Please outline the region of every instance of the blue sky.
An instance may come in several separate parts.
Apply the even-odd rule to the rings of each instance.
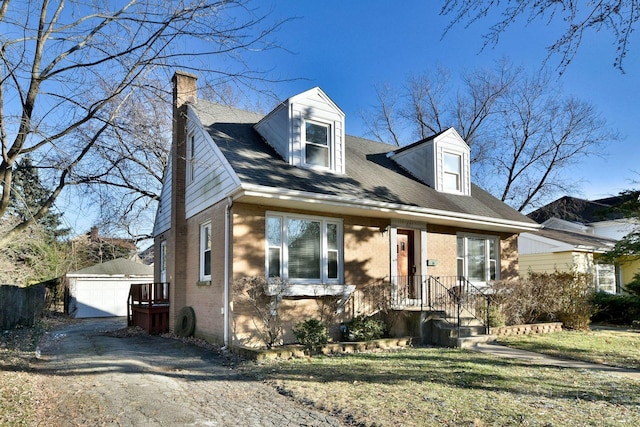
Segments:
[[[256,2],[262,10],[272,10],[272,19],[296,18],[283,26],[275,35],[276,41],[284,48],[253,54],[247,62],[248,67],[271,70],[274,77],[297,80],[277,84],[273,88],[281,100],[318,85],[346,112],[347,134],[366,137],[360,113],[376,103],[374,85],[382,83],[400,85],[408,75],[421,73],[442,64],[455,75],[467,69],[492,66],[498,58],[507,57],[516,65],[524,66],[531,71],[539,70],[547,54],[545,47],[555,41],[562,31],[562,22],[525,24],[519,21],[503,35],[498,45],[482,50],[483,37],[492,20],[482,20],[467,28],[459,24],[442,37],[451,18],[439,15],[439,2],[416,0],[393,2],[389,0],[316,1],[290,0],[261,0]],[[612,67],[615,49],[613,36],[608,33],[592,34],[585,38],[579,53],[559,81],[566,95],[571,94],[594,104],[611,125],[619,130],[625,139],[608,146],[606,158],[594,157],[565,172],[568,179],[581,182],[578,197],[593,199],[614,195],[625,189],[636,188],[630,181],[640,181],[640,163],[635,126],[640,120],[640,30],[632,38],[631,51],[625,62],[626,75]],[[95,219],[86,216],[87,209],[70,204],[65,205],[67,224],[79,233],[87,231]],[[548,64],[554,68],[559,60],[553,56]]]
[[[280,0],[269,3],[275,17],[297,17],[276,34],[277,41],[291,52],[273,51],[260,55],[260,65],[271,69],[280,77],[302,79],[276,86],[276,91],[283,99],[314,86],[320,86],[347,114],[347,134],[365,136],[360,111],[375,104],[375,83],[401,84],[408,75],[420,73],[439,65],[445,66],[455,75],[466,69],[492,66],[495,60],[507,56],[516,65],[520,65],[532,71],[538,70],[547,55],[545,47],[555,41],[562,28],[562,22],[529,24],[519,22],[503,34],[498,46],[482,49],[484,34],[492,20],[482,20],[468,28],[459,25],[443,37],[443,33],[451,18],[439,15],[439,3],[415,0],[398,2],[376,0],[364,1],[304,1]],[[566,172],[568,179],[581,180],[581,194],[573,195],[592,199],[611,195],[632,187],[631,180],[640,180],[640,168],[635,127],[640,118],[640,32],[636,32],[625,65],[626,75],[612,67],[615,50],[613,35],[603,32],[585,37],[579,53],[559,81],[565,93],[593,103],[610,125],[619,130],[624,139],[609,146],[607,158],[594,157]],[[552,57],[548,65],[555,67],[560,59]]]

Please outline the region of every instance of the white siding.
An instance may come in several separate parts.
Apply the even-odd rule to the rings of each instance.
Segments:
[[[336,172],[345,173],[345,149],[344,145],[345,137],[345,115],[330,98],[319,88],[314,88],[290,98],[269,114],[255,126],[256,131],[291,165],[303,167],[310,167],[304,163],[303,152],[303,126],[304,120],[311,120],[329,125],[331,129],[331,140],[330,155],[331,169]]]
[[[225,198],[238,184],[237,179],[230,166],[209,135],[199,124],[198,119],[190,108],[188,118],[187,131],[188,135],[194,134],[195,139],[194,162],[194,180],[185,187],[185,214],[187,219]]]
[[[415,177],[431,187],[435,188],[435,166],[433,162],[434,158],[434,146],[433,141],[426,141],[426,142],[401,152],[393,157],[396,162]]]
[[[290,162],[290,141],[289,118],[289,113],[286,105],[281,105],[269,115],[267,119],[259,122],[255,127],[256,130],[264,139],[270,145],[280,154],[284,160]]]
[[[154,237],[168,230],[171,226],[171,207],[172,193],[171,189],[172,181],[172,162],[173,160],[171,155],[169,155],[167,166],[165,169],[163,179],[162,189],[158,206],[155,218],[153,233]]]
[[[606,221],[594,223],[590,224],[593,229],[594,234],[600,236],[604,237],[618,240],[625,236],[634,230],[633,224],[627,220],[620,220],[618,221]]]
[[[471,188],[470,149],[454,129],[450,129],[435,137],[403,150],[392,156],[393,160],[415,177],[431,187],[439,191],[444,191],[444,152],[461,155],[461,194],[470,196]]]

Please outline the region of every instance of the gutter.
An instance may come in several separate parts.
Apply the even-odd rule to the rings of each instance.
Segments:
[[[331,205],[343,208],[364,209],[370,211],[376,211],[386,214],[395,214],[401,216],[409,216],[426,221],[430,220],[451,221],[463,223],[467,225],[488,225],[510,229],[515,229],[519,232],[536,231],[543,227],[539,224],[482,216],[400,204],[396,203],[378,202],[360,199],[343,198],[334,196],[307,192],[279,189],[257,185],[243,184],[241,193],[237,194],[233,199],[237,199],[241,196],[254,197],[266,199],[313,204]]]
[[[225,225],[224,232],[225,238],[224,249],[225,253],[224,258],[224,284],[223,307],[223,339],[224,349],[228,348],[229,344],[230,316],[229,317],[230,301],[230,289],[229,282],[230,276],[229,272],[230,250],[230,216],[231,215],[230,210],[233,205],[233,201],[232,197],[227,197],[227,204],[225,208]]]

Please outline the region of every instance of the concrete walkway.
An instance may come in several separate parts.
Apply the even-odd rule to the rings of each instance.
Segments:
[[[564,368],[602,372],[633,379],[640,380],[640,371],[615,367],[599,364],[567,359],[563,359],[529,351],[517,349],[497,344],[489,343],[482,343],[469,348],[470,350],[493,355],[500,357],[525,361],[534,364],[559,367]]]

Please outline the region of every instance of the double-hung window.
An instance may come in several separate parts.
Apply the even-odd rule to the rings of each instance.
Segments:
[[[304,133],[305,151],[305,163],[309,165],[324,167],[330,167],[331,125],[310,121],[305,121]]]
[[[462,158],[459,154],[447,153],[443,153],[443,185],[444,191],[453,192],[458,192],[462,191],[461,181],[462,175]]]
[[[461,235],[457,237],[457,264],[458,276],[464,277],[473,282],[480,282],[485,283],[489,281],[499,279],[499,255],[498,250],[499,238],[487,236]]]
[[[267,276],[272,278],[279,277],[291,283],[320,284],[337,284],[341,282],[343,268],[342,253],[342,222],[333,218],[312,217],[274,213],[268,213],[266,220],[266,239],[267,249],[266,262]]]
[[[207,281],[211,280],[211,224],[212,223],[208,222],[200,225],[200,281]]]

